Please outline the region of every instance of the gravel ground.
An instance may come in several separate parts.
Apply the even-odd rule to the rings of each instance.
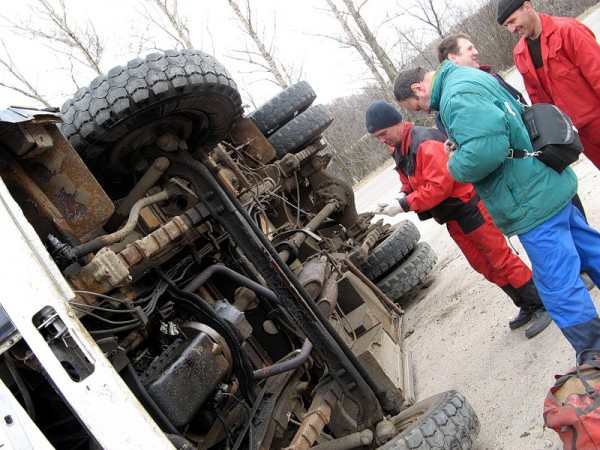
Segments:
[[[416,224],[422,235],[421,240],[429,243],[438,255],[438,263],[432,272],[433,283],[405,305],[404,328],[406,349],[412,354],[417,401],[439,392],[455,389],[464,394],[477,413],[481,423],[481,431],[473,447],[474,450],[520,450],[561,449],[562,445],[556,433],[543,425],[542,409],[546,392],[554,381],[554,375],[562,373],[575,364],[575,353],[553,322],[544,332],[532,339],[524,338],[524,328],[512,331],[508,328],[508,321],[517,311],[514,305],[498,287],[488,282],[471,268],[443,226],[432,221],[420,222],[413,212],[385,219],[392,223],[409,218]],[[393,199],[400,187],[397,175],[389,165],[365,181],[356,190],[358,212],[374,210],[378,202]],[[574,166],[580,182],[578,191],[592,227],[600,230],[600,202],[592,195],[600,183],[600,172],[583,156]],[[528,259],[517,238],[513,238],[509,241],[529,265]],[[596,287],[590,292],[600,311],[600,291]]]

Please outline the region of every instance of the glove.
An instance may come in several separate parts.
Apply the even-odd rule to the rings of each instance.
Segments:
[[[404,212],[403,211],[399,204],[395,202],[390,203],[392,204],[386,203],[379,203],[378,205],[379,207],[376,213],[386,215],[392,217],[402,212]]]
[[[401,191],[401,195],[394,201],[390,203],[379,203],[377,213],[385,215],[392,217],[402,212],[410,211],[410,207],[406,199],[406,194]]]

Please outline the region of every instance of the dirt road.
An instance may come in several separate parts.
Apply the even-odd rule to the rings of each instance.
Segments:
[[[392,223],[409,218],[418,226],[423,239],[430,244],[438,255],[438,262],[433,272],[434,283],[405,306],[405,346],[413,355],[417,399],[422,399],[435,393],[456,388],[465,395],[476,411],[481,422],[481,430],[473,450],[520,450],[561,449],[562,445],[555,432],[544,427],[542,409],[546,392],[553,383],[555,374],[562,373],[574,364],[575,354],[554,323],[533,339],[524,338],[524,329],[510,331],[507,320],[518,311],[502,291],[471,269],[443,226],[432,221],[419,222],[414,212],[386,219]],[[373,210],[378,202],[392,199],[400,187],[397,175],[390,166],[372,177],[357,189],[357,205],[360,212]],[[579,193],[592,226],[600,230],[600,202],[593,195],[600,185],[600,172],[583,157],[574,167],[579,179]],[[509,240],[525,261],[529,262],[516,237]],[[591,293],[600,311],[600,291],[595,287]]]

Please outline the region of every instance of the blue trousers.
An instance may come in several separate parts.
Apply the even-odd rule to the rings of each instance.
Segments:
[[[534,282],[549,314],[578,353],[582,350],[588,348],[600,349],[600,321],[590,295],[580,277],[580,272],[585,271],[596,285],[600,287],[600,233],[588,225],[580,211],[570,203],[556,215],[532,230],[518,236],[531,261]]]

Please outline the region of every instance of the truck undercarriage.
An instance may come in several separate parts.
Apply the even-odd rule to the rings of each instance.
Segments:
[[[6,251],[2,264],[6,290],[0,309],[1,389],[4,441],[20,448],[161,448],[236,449],[470,448],[479,428],[477,417],[461,393],[449,391],[415,404],[410,358],[403,342],[401,298],[421,285],[435,263],[435,254],[408,220],[393,228],[355,210],[353,187],[326,171],[331,158],[323,132],[333,119],[324,106],[312,104],[316,96],[305,81],[291,87],[246,116],[235,83],[227,71],[211,56],[195,50],[158,52],[113,69],[76,93],[59,113],[10,109],[0,114],[0,220]]]

